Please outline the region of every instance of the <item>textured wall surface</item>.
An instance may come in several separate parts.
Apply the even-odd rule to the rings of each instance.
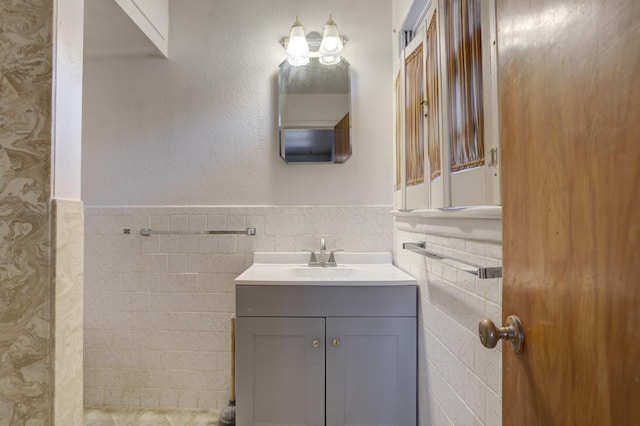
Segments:
[[[54,200],[52,205],[53,243],[53,263],[52,322],[54,333],[53,339],[54,373],[53,405],[54,411],[54,421],[56,425],[83,425],[83,300],[84,217],[83,202],[75,200]]]
[[[479,265],[496,266],[501,264],[501,244],[497,243],[447,237],[399,229],[397,223],[403,219],[396,218],[396,228],[394,232],[395,261],[398,266],[418,279],[420,296],[419,313],[419,425],[454,426],[501,425],[502,395],[501,343],[494,349],[486,349],[479,341],[477,327],[481,318],[489,318],[497,324],[501,324],[501,279],[479,279],[473,275],[455,268],[439,260],[434,260],[402,249],[402,243],[426,241],[431,250]]]
[[[0,425],[21,424],[32,421],[36,424],[46,424],[49,420],[49,277],[50,257],[49,202],[50,192],[52,52],[51,39],[53,15],[53,6],[51,0],[0,2],[0,287]]]
[[[319,248],[320,238],[325,237],[328,248],[342,248],[349,251],[391,251],[393,224],[389,206],[293,206],[289,207],[93,207],[85,208],[85,404],[92,406],[126,406],[208,408],[220,409],[228,403],[229,369],[229,340],[230,316],[235,310],[234,279],[250,265],[254,251],[298,251],[303,248]],[[258,235],[209,235],[195,236],[159,235],[144,237],[139,235],[139,228],[162,230],[237,230],[255,226]],[[132,230],[130,236],[123,233],[124,227]]]
[[[391,0],[314,1],[284,0],[275,1],[253,0],[234,1],[182,0],[170,2],[170,43],[168,60],[150,57],[85,60],[84,76],[82,197],[87,205],[391,205],[392,162],[391,23]],[[330,12],[348,41],[343,52],[352,69],[352,122],[353,156],[342,165],[288,165],[280,159],[278,147],[278,88],[277,73],[285,53],[278,41],[287,34],[297,14],[308,31],[322,31]]]

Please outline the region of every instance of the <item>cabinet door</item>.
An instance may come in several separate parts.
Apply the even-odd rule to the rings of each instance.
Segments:
[[[405,50],[404,69],[404,161],[405,209],[410,210],[427,208],[427,198],[428,188],[425,182],[424,116],[424,102],[425,98],[424,81],[424,56],[423,33],[419,31]]]
[[[236,420],[238,426],[279,425],[299,425],[324,426],[325,340],[325,318],[283,318],[237,317],[236,353],[236,392],[237,415]],[[318,346],[314,346],[314,340],[320,342]]]
[[[416,426],[416,318],[388,318],[327,318],[327,348],[326,409],[327,425],[379,425]]]
[[[448,111],[447,116],[448,125],[444,136],[449,145],[449,159],[451,206],[464,206],[494,204],[499,204],[499,180],[497,164],[498,145],[497,72],[495,9],[495,0],[458,0],[446,2],[442,10],[443,14],[446,66],[444,74],[447,89],[443,92]]]

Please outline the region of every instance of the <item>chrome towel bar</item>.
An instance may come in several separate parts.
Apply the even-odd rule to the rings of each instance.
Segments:
[[[256,235],[256,228],[248,228],[244,231],[224,230],[215,230],[193,231],[161,230],[154,230],[146,228],[142,228],[140,231],[140,235],[144,236],[157,235]],[[125,234],[128,232],[125,228]]]
[[[419,242],[417,243],[403,243],[402,248],[430,258],[440,260],[450,260],[445,263],[456,268],[477,276],[481,279],[502,278],[502,267],[483,267],[445,255],[436,253],[426,248],[426,242]]]

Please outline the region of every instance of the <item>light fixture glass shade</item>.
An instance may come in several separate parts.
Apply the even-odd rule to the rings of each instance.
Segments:
[[[293,24],[291,28],[289,39],[286,51],[288,55],[296,57],[302,56],[306,55],[309,51],[309,47],[305,35],[304,28],[297,17]]]
[[[321,54],[335,54],[340,52],[343,48],[343,44],[339,34],[337,26],[330,15],[329,21],[325,24],[323,38],[319,49]]]
[[[340,62],[341,57],[339,56],[320,56],[319,58],[319,62],[324,65],[334,65]]]
[[[293,66],[303,66],[309,63],[310,59],[307,57],[292,57],[294,56],[286,58],[286,59],[289,64]]]

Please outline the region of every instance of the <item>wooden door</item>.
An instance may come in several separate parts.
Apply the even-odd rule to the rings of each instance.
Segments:
[[[503,344],[503,425],[640,425],[640,3],[636,0],[603,1],[599,0],[498,0],[497,17],[503,200],[503,253],[504,271],[503,316],[518,314],[524,325],[526,340],[524,354],[516,355]]]
[[[416,317],[352,318],[328,317],[326,325],[326,424],[334,426],[381,425],[394,426],[416,426]]]
[[[279,425],[324,426],[325,356],[324,340],[325,336],[325,318],[237,317],[236,354],[236,393],[237,415],[236,422],[237,426],[274,426]]]

